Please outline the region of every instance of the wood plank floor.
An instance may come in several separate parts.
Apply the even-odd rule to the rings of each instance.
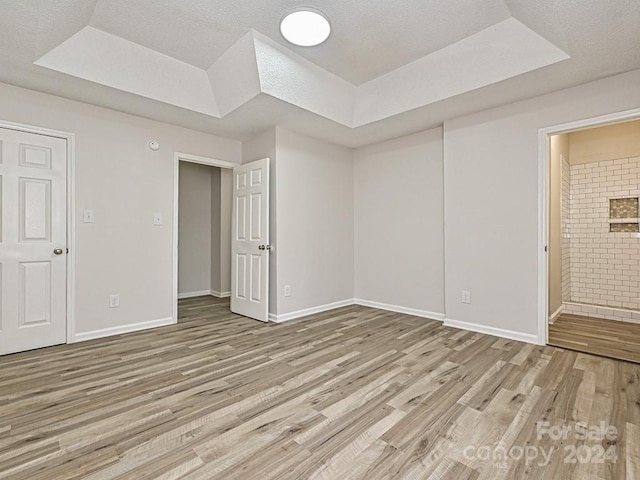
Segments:
[[[445,327],[439,322],[352,305],[282,325],[263,324],[229,313],[227,303],[210,297],[180,301],[181,322],[176,325],[77,344],[0,357],[0,478],[16,480],[129,479],[324,479],[331,480],[364,479],[640,479],[640,366],[551,347],[540,347]],[[593,429],[602,425],[616,427],[606,439]],[[588,437],[579,438],[588,425]]]
[[[632,362],[640,363],[640,325],[575,315],[562,314],[554,323],[549,326],[549,344],[556,346]]]

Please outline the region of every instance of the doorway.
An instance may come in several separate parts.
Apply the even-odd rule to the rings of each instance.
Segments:
[[[227,162],[184,154],[175,154],[174,209],[174,319],[178,319],[178,300],[206,296],[221,298],[229,297],[231,292],[231,242],[232,178],[232,169],[235,165]]]
[[[265,158],[240,165],[219,160],[176,152],[174,156],[173,272],[173,320],[178,322],[179,264],[179,218],[180,166],[182,162],[221,168],[221,178],[230,178],[231,187],[228,194],[221,192],[222,201],[230,199],[231,225],[227,238],[231,247],[231,256],[230,307],[232,312],[263,322],[268,321],[269,265],[269,255],[273,249],[269,241],[269,214],[270,158]],[[224,231],[221,235],[221,246],[225,241]],[[190,292],[195,295],[207,290]],[[222,212],[229,212],[223,207]]]
[[[547,298],[545,323],[548,330],[547,344],[640,363],[640,299],[637,294],[640,280],[640,243],[638,199],[640,195],[640,119],[632,117],[626,121],[614,121],[548,134],[547,195],[547,247]]]
[[[70,250],[73,237],[72,169],[73,135],[39,128],[0,122],[0,354],[13,353],[65,343],[73,340],[72,308],[73,272]]]

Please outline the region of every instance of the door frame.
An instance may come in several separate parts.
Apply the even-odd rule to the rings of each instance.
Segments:
[[[173,260],[172,263],[172,280],[173,284],[172,293],[172,317],[173,323],[177,323],[178,319],[178,245],[179,231],[178,226],[179,204],[179,165],[181,161],[228,169],[232,169],[240,164],[212,158],[189,154],[178,152],[174,152],[173,185],[173,219],[172,226],[173,230],[172,251]]]
[[[568,133],[585,129],[605,126],[640,119],[640,108],[638,108],[565,123],[538,129],[538,138],[538,233],[538,316],[537,343],[545,346],[548,342],[548,306],[549,272],[548,253],[544,248],[549,245],[549,219],[548,208],[549,182],[548,176],[550,160],[550,146],[549,137],[553,135]]]
[[[66,247],[68,251],[65,257],[66,264],[66,344],[75,343],[75,246],[76,242],[75,235],[76,231],[75,226],[75,133],[60,131],[43,127],[22,124],[0,119],[0,128],[58,138],[66,140],[66,161],[67,165],[66,186],[66,228],[67,238]]]

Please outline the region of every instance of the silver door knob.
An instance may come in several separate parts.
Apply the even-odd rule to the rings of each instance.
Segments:
[[[63,253],[63,249],[57,248],[55,249],[54,249],[53,253],[56,255],[61,255]]]

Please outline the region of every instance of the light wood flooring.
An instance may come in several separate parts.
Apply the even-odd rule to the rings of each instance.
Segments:
[[[640,363],[640,325],[575,315],[562,314],[553,324],[549,325],[549,344],[556,346],[633,362]]]
[[[264,324],[229,313],[227,303],[210,297],[180,301],[181,322],[177,325],[76,344],[0,357],[0,478],[13,480],[138,479],[319,479],[336,480],[359,479],[551,479],[640,479],[640,366],[551,347],[540,347],[445,327],[439,322],[357,306],[346,307],[282,325]],[[602,439],[592,427],[589,438],[579,440],[580,426],[614,426],[618,433]],[[537,435],[537,422],[546,422],[543,429]]]

